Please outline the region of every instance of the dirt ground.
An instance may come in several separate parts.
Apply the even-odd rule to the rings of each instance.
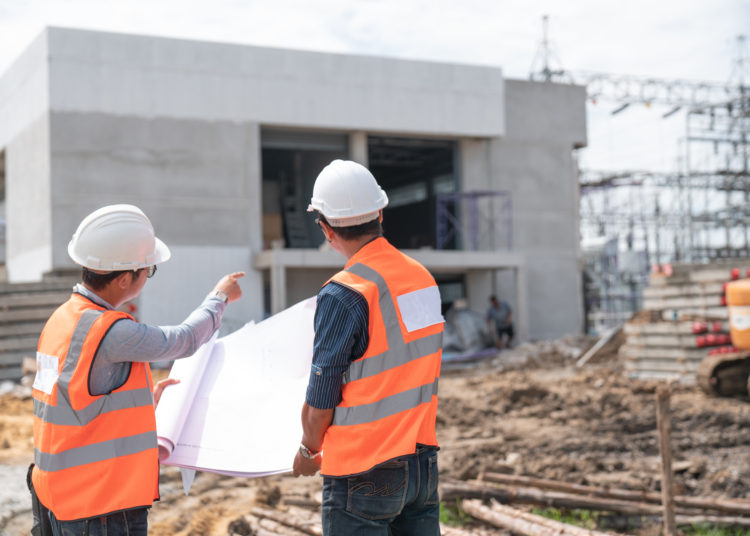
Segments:
[[[569,338],[554,342],[522,345],[483,362],[459,368],[444,367],[439,388],[438,438],[441,444],[440,465],[441,478],[471,479],[486,470],[560,480],[572,483],[656,491],[660,490],[655,394],[658,383],[632,380],[625,374],[617,357],[615,341],[582,369],[575,368],[575,358],[595,341],[585,338]],[[746,400],[709,398],[695,386],[673,385],[671,404],[672,440],[677,493],[685,496],[750,497],[750,403]],[[189,496],[183,494],[179,472],[174,468],[162,467],[160,499],[150,513],[151,536],[226,536],[229,524],[249,512],[254,504],[269,505],[283,509],[288,501],[320,498],[321,479],[279,476],[256,479],[232,478],[199,472]],[[0,534],[11,536],[29,533],[30,517],[24,474],[31,457],[31,399],[18,387],[0,397]]]

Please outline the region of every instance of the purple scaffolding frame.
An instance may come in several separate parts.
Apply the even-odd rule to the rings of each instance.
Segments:
[[[446,244],[453,238],[462,234],[462,219],[468,216],[469,230],[469,235],[467,243],[471,245],[471,250],[475,251],[479,250],[480,226],[480,210],[478,204],[482,199],[489,198],[492,204],[492,198],[500,198],[500,215],[496,219],[492,213],[489,219],[491,228],[496,228],[499,222],[507,231],[505,248],[495,244],[495,249],[508,249],[512,249],[512,208],[510,192],[505,191],[470,191],[446,194],[440,194],[436,196],[436,250],[445,249]],[[452,214],[449,209],[449,204],[461,205],[461,210],[458,217]],[[466,210],[463,209],[462,202],[468,203]]]

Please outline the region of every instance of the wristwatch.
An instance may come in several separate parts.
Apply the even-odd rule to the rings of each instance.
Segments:
[[[313,459],[321,455],[321,452],[314,452],[312,451],[307,447],[303,444],[300,444],[299,451],[302,456],[307,459]]]
[[[229,297],[227,293],[222,290],[216,290],[213,295],[224,301],[224,303],[228,303]]]

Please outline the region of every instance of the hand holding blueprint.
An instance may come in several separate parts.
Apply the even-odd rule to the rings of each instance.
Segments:
[[[156,412],[160,459],[163,464],[239,476],[259,476],[290,471],[302,434],[300,415],[309,375],[314,337],[313,322],[316,298],[309,298],[257,324],[250,323],[241,329],[223,338],[212,338],[192,356],[174,362],[169,378],[178,378],[182,382],[165,389]]]

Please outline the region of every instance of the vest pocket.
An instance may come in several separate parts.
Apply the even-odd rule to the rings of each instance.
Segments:
[[[398,460],[387,462],[366,473],[348,478],[347,511],[363,518],[375,520],[392,518],[400,514],[405,504],[409,471],[408,460]]]

